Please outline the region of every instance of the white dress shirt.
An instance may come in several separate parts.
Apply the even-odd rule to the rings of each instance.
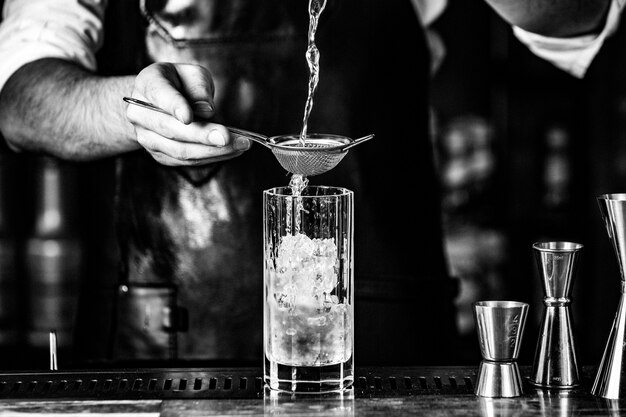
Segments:
[[[97,70],[95,55],[103,40],[103,21],[107,0],[4,0],[3,19],[0,25],[0,90],[12,74],[22,66],[38,59],[49,57],[66,59],[75,62],[92,71]],[[570,38],[550,38],[527,32],[517,27],[513,27],[514,35],[535,54],[577,77],[582,77],[606,38],[615,31],[619,23],[620,12],[626,0],[612,0],[605,27],[599,34]],[[417,14],[426,28],[441,15],[447,4],[447,0],[412,0]]]
[[[568,38],[550,38],[525,31],[518,27],[513,27],[513,31],[516,37],[536,55],[550,62],[559,68],[578,78],[582,78],[607,37],[614,33],[619,25],[620,13],[626,0],[612,0],[604,28],[599,34]]]

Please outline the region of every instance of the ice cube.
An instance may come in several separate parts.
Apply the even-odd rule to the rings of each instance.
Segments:
[[[307,323],[312,326],[323,326],[325,325],[327,321],[327,317],[323,315],[319,316],[316,316],[307,318]]]

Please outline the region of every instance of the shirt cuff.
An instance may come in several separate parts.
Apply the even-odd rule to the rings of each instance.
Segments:
[[[619,25],[620,13],[626,0],[612,0],[604,27],[599,34],[587,35],[568,38],[561,38],[547,37],[526,31],[516,26],[513,27],[513,32],[517,39],[525,45],[537,56],[553,64],[559,68],[578,78],[583,78],[588,68],[603,44],[606,38],[615,32]]]
[[[101,41],[101,22],[92,13],[81,6],[75,1],[65,1],[53,6],[42,7],[40,1],[18,2],[12,2],[8,0],[5,5],[5,18],[0,25],[0,91],[12,75],[25,64],[44,58],[58,58],[74,62],[89,70],[96,70],[96,65],[95,53]]]

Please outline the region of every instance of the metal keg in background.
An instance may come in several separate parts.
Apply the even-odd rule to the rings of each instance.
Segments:
[[[39,156],[35,161],[33,210],[34,214],[32,229],[25,239],[24,262],[26,277],[27,318],[26,323],[26,341],[30,348],[48,348],[50,330],[55,330],[59,349],[67,348],[71,346],[78,301],[83,254],[83,249],[80,241],[76,219],[78,203],[78,198],[76,182],[78,173],[74,165],[47,156]]]

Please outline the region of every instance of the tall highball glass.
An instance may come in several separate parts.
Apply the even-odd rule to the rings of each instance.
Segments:
[[[276,187],[263,192],[264,255],[264,379],[270,390],[294,393],[311,393],[342,392],[352,387],[354,376],[353,236],[354,226],[353,192],[344,188],[324,186],[307,186],[300,196],[293,196],[290,187]]]

